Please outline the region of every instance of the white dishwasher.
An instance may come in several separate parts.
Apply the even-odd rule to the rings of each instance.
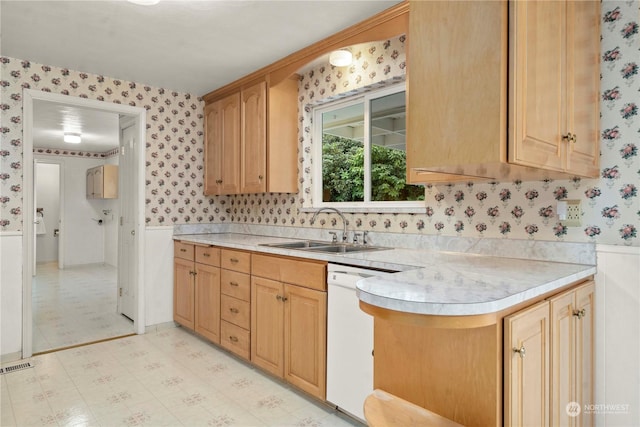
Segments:
[[[359,298],[356,295],[356,283],[363,278],[387,275],[391,273],[329,263],[328,268],[327,366],[327,401],[335,405],[341,410],[359,419],[364,422],[363,404],[367,396],[373,392],[373,318],[359,309]]]

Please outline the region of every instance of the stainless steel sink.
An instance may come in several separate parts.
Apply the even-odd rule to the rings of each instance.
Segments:
[[[342,243],[337,243],[318,241],[307,240],[303,241],[299,241],[282,243],[262,244],[259,246],[264,246],[287,249],[292,249],[325,253],[337,253],[335,254],[346,253],[363,252],[381,250],[387,250],[392,248],[376,246]]]
[[[299,241],[282,243],[266,244],[262,244],[259,246],[265,246],[281,248],[294,249],[302,249],[316,247],[331,245],[331,242],[304,240],[306,241]]]
[[[392,248],[381,247],[377,246],[360,245],[352,244],[332,244],[328,246],[315,247],[306,249],[309,251],[317,252],[334,253],[346,253],[361,252],[383,250],[387,250]]]

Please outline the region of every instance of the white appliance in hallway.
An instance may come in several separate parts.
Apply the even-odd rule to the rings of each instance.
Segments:
[[[341,410],[359,419],[364,422],[363,404],[367,396],[373,392],[373,318],[360,310],[356,290],[356,283],[363,278],[389,275],[385,272],[335,264],[328,264],[327,364],[327,401],[335,405]]]

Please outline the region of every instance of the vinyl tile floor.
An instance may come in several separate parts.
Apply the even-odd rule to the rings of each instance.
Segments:
[[[33,342],[33,353],[37,353],[134,333],[133,322],[117,312],[117,269],[111,265],[95,264],[70,267],[60,270],[56,263],[43,263],[36,266],[37,273],[32,282]]]
[[[5,363],[3,367],[30,361],[33,367],[0,375],[1,426],[283,426],[326,426],[345,427],[362,425],[326,406],[303,396],[287,385],[272,378],[194,335],[179,327],[39,355],[19,362]]]

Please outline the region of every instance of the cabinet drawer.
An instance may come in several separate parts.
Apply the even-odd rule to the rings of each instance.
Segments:
[[[221,293],[227,295],[246,301],[250,301],[250,275],[229,270],[221,269]]]
[[[254,254],[252,261],[252,275],[287,283],[324,291],[326,290],[326,262],[305,260],[296,258],[288,258],[264,255],[260,254]]]
[[[226,249],[221,249],[221,267],[226,269],[240,272],[245,273],[250,273],[251,269],[251,252],[238,251]]]
[[[246,329],[250,329],[250,303],[225,295],[221,295],[221,318],[224,320]]]
[[[199,263],[206,264],[212,266],[218,267],[220,264],[220,249],[215,247],[207,246],[199,246],[195,245],[195,261]]]
[[[220,342],[221,346],[231,351],[248,360],[250,357],[250,332],[244,329],[223,320],[221,322],[221,335]]]
[[[187,260],[194,261],[194,245],[189,243],[185,243],[180,241],[174,241],[174,257],[181,258]]]

